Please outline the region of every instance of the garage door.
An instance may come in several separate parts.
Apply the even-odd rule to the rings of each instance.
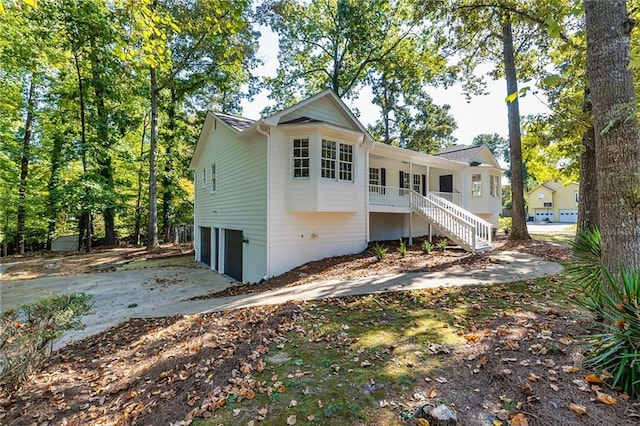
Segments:
[[[205,227],[200,227],[200,246],[201,252],[200,257],[200,261],[208,266],[211,266],[211,228]]]
[[[568,223],[576,223],[578,219],[578,210],[576,209],[562,209],[558,211],[560,216],[559,218],[559,222]]]
[[[554,214],[552,210],[548,210],[544,209],[546,210],[537,210],[535,213],[535,220],[538,221],[546,221],[553,222],[554,220]]]
[[[242,282],[243,245],[242,231],[230,230],[226,229],[225,232],[225,252],[224,273],[229,276],[241,282]]]

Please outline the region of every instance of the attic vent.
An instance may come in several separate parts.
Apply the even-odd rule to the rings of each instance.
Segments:
[[[481,163],[477,161],[474,161],[469,164],[472,166],[479,166]]]

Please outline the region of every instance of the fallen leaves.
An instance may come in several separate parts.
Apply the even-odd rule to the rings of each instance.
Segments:
[[[585,414],[587,411],[586,407],[582,405],[576,404],[572,402],[570,402],[569,405],[568,404],[570,410],[576,414],[579,415]]]
[[[613,397],[612,396],[602,392],[596,391],[596,401],[600,402],[607,405],[612,405],[617,404],[617,399]]]

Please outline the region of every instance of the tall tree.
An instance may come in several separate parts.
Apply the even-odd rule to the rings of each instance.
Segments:
[[[482,80],[475,73],[479,63],[488,62],[494,64],[496,68],[489,74],[494,78],[504,77],[507,85],[506,97],[510,146],[510,166],[513,201],[513,225],[509,237],[517,240],[530,238],[527,232],[524,203],[524,182],[520,118],[518,99],[527,89],[518,87],[518,81],[540,74],[547,62],[544,54],[548,41],[547,34],[553,21],[546,19],[550,16],[562,18],[565,13],[561,4],[553,0],[531,2],[519,0],[455,0],[444,11],[447,15],[447,23],[452,32],[450,49],[461,58],[459,65],[467,91],[482,93],[483,87]]]
[[[150,115],[149,136],[149,212],[147,249],[154,250],[159,246],[158,229],[158,159],[160,126],[159,121],[161,96],[163,91],[169,90],[186,75],[190,76],[196,68],[196,74],[203,68],[202,64],[217,64],[221,61],[231,67],[240,68],[245,65],[243,54],[247,51],[239,47],[253,42],[253,38],[245,39],[239,35],[244,34],[248,25],[247,12],[249,4],[246,0],[203,0],[191,3],[177,1],[137,0],[133,2],[123,2],[133,29],[129,46],[119,52],[126,58],[137,58],[140,65],[147,70],[149,78]],[[189,34],[180,38],[181,33]],[[207,45],[216,49],[206,49]]]
[[[298,98],[312,95],[327,88],[333,89],[339,97],[348,98],[355,96],[359,88],[366,84],[370,69],[390,56],[406,38],[410,36],[418,23],[419,13],[410,1],[402,0],[394,2],[379,0],[364,2],[352,0],[313,0],[307,3],[295,0],[281,0],[264,5],[262,9],[263,20],[279,35],[279,66],[276,77],[267,79],[266,84],[271,91],[270,98],[277,101],[276,109],[295,103]]]
[[[640,136],[636,113],[634,84],[632,73],[628,66],[630,59],[630,35],[634,21],[629,19],[625,0],[605,1],[585,0],[588,75],[590,86],[594,120],[597,175],[598,181],[599,221],[602,237],[602,262],[613,271],[619,271],[620,267],[640,269]]]

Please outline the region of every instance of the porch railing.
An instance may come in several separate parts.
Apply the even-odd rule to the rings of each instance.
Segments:
[[[492,225],[482,219],[458,206],[451,202],[431,193],[424,196],[412,191],[411,196],[411,204],[414,210],[435,224],[450,238],[468,250],[473,252],[485,250],[491,248]]]
[[[460,207],[460,193],[439,193],[429,192],[424,196],[412,190],[408,189],[375,185],[369,185],[369,204],[374,205],[381,205],[381,206],[410,208],[438,227],[445,235],[467,250],[474,252],[485,250],[491,248],[492,225],[468,211]]]
[[[380,205],[392,207],[410,207],[410,198],[409,196],[410,190],[406,189],[376,185],[369,185],[369,203],[373,205]]]

